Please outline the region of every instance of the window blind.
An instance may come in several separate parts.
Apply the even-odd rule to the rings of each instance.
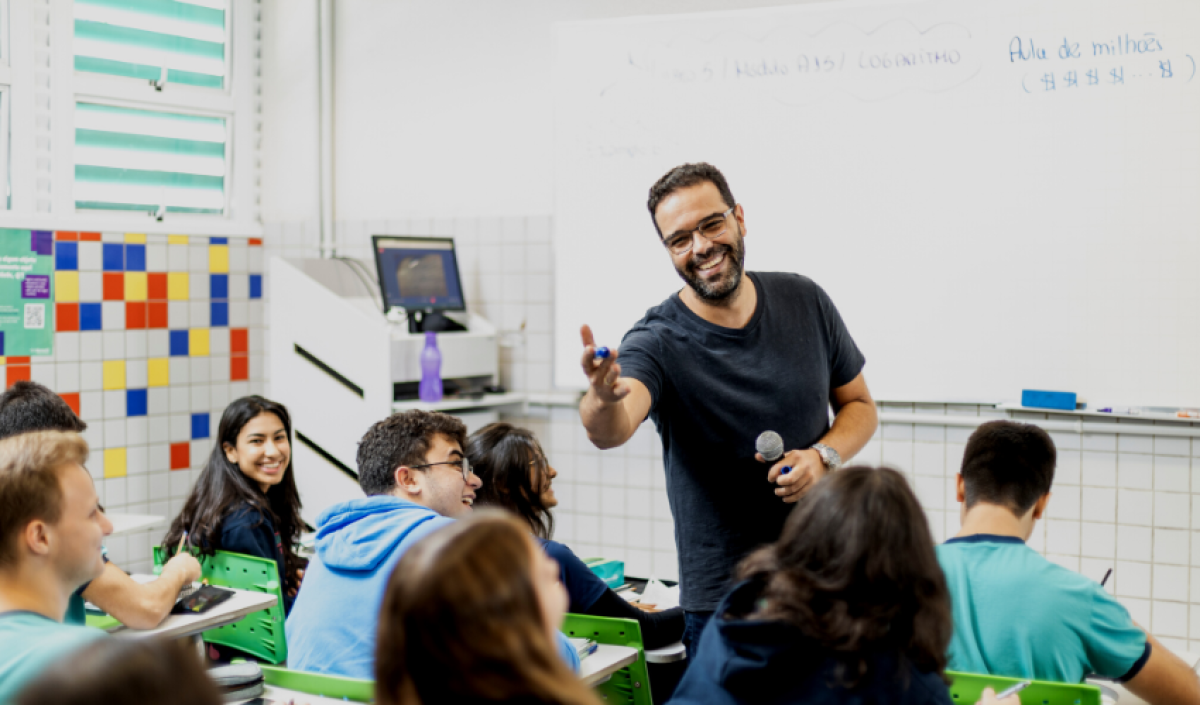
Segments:
[[[145,79],[155,81],[165,78],[167,82],[213,88],[224,88],[226,84],[226,17],[229,0],[74,0],[74,39],[75,69],[79,71]]]
[[[227,126],[225,118],[187,115],[82,102],[77,102],[75,116],[75,200],[77,209],[108,210],[141,210],[154,212],[163,207],[169,212],[220,214],[225,212],[226,156]]]

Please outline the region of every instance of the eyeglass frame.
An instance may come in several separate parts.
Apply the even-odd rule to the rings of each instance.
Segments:
[[[702,232],[703,224],[693,229],[685,231],[677,231],[670,236],[671,242],[685,234],[689,235],[687,248],[677,252],[671,247],[667,238],[661,238],[660,241],[669,252],[676,256],[685,255],[694,248],[695,236],[699,235],[706,240],[711,241],[724,235],[728,229],[728,217],[737,207],[737,203],[724,212],[705,218],[703,223],[717,223],[710,218],[720,215],[720,221],[727,228],[709,238]]]
[[[455,465],[460,466],[464,482],[469,482],[470,475],[474,472],[467,457],[464,456],[458,460],[439,461],[439,462],[408,466],[411,469],[420,470],[439,465]]]

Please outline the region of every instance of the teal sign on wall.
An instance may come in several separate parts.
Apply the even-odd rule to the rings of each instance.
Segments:
[[[0,356],[22,356],[49,355],[52,351],[54,326],[53,263],[53,234],[49,231],[0,229]]]

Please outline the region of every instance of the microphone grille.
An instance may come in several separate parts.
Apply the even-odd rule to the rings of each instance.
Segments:
[[[784,448],[782,439],[780,435],[773,431],[764,431],[757,439],[755,445],[757,451],[768,461],[775,461],[783,455]]]

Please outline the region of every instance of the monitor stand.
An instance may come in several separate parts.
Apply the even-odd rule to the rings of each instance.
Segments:
[[[412,334],[423,333],[427,331],[442,332],[467,331],[466,327],[436,311],[409,310],[408,315],[408,331]]]

